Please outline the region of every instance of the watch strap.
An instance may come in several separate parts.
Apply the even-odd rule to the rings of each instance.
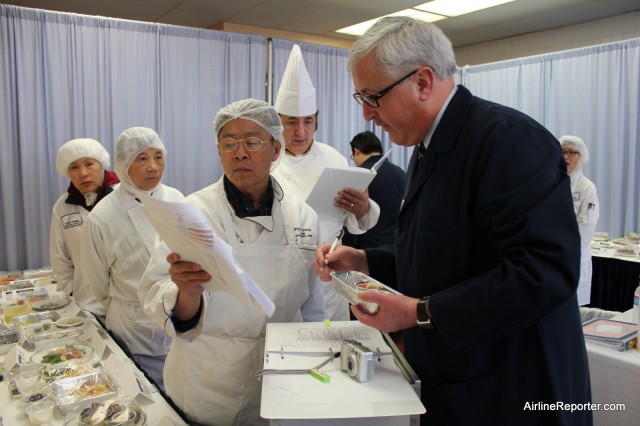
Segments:
[[[428,315],[427,310],[427,304],[429,299],[429,295],[418,300],[417,307],[416,306],[417,312],[417,325],[422,328],[426,328],[429,329],[434,327]]]

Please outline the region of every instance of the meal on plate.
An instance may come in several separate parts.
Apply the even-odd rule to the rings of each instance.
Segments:
[[[48,300],[43,300],[32,304],[32,310],[37,311],[44,311],[61,309],[65,307],[69,304],[69,300],[59,299],[50,299]]]
[[[99,425],[103,426],[111,425],[134,424],[138,419],[140,415],[137,409],[130,407],[120,402],[110,400],[100,403],[95,403],[83,410],[80,414],[80,425],[89,425],[94,426]]]
[[[73,345],[68,345],[63,347],[57,348],[46,354],[41,358],[41,363],[54,364],[74,359],[78,359],[82,358],[87,354],[84,350]]]

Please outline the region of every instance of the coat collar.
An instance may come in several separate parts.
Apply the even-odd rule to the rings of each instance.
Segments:
[[[457,91],[451,100],[435,130],[426,151],[425,155],[417,169],[417,160],[418,146],[416,145],[410,161],[409,167],[407,192],[401,210],[416,196],[420,189],[428,179],[434,168],[439,154],[443,154],[452,150],[457,142],[457,136],[460,130],[460,125],[464,120],[471,106],[472,94],[464,86],[459,85]]]

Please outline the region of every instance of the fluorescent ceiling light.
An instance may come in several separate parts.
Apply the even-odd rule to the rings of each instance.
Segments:
[[[502,4],[514,1],[515,0],[436,0],[413,7],[417,9],[449,17],[457,16],[492,7]]]
[[[394,13],[386,15],[363,22],[337,30],[335,32],[359,36],[363,34],[376,22],[380,19],[387,16],[410,16],[428,22],[434,22],[452,17],[461,15],[488,8],[513,1],[515,0],[435,0],[417,6]]]
[[[435,22],[446,18],[447,17],[413,9],[407,9],[387,15],[386,15],[363,22],[337,30],[335,32],[359,36],[363,34],[376,22],[380,19],[387,16],[408,16],[428,22]]]

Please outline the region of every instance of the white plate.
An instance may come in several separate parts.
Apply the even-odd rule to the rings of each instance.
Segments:
[[[69,328],[78,327],[84,324],[85,320],[83,317],[71,317],[69,318],[64,318],[60,319],[55,322],[56,326],[60,328]]]
[[[70,303],[70,299],[52,298],[53,299],[43,300],[36,302],[31,305],[32,310],[39,312],[44,311],[59,310],[64,308]]]
[[[89,404],[85,403],[81,404],[65,417],[65,426],[98,425],[106,424],[111,425],[124,425],[138,426],[146,424],[146,415],[144,411],[133,399],[125,398],[115,398]]]
[[[73,360],[79,360],[91,356],[94,352],[94,348],[86,345],[74,343],[74,344],[61,345],[43,350],[32,355],[30,362],[44,364],[58,364]],[[62,355],[66,356],[62,360]]]

